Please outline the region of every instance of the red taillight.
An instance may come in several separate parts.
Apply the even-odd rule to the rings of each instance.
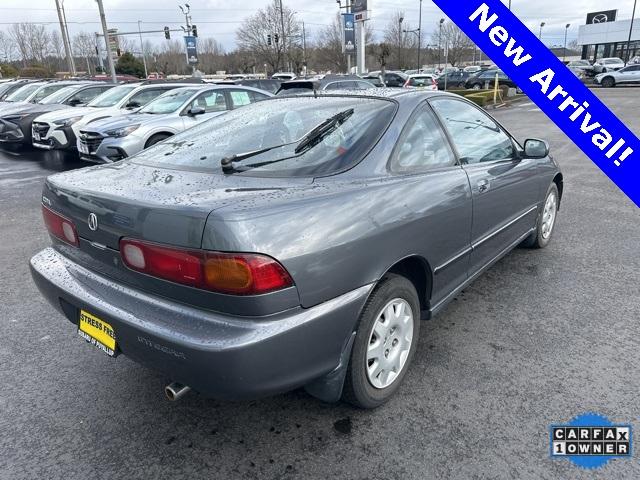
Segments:
[[[77,247],[79,243],[76,227],[73,222],[65,217],[54,212],[42,204],[42,210],[44,222],[50,234],[63,241],[69,244]]]
[[[244,295],[256,295],[271,292],[292,286],[292,279],[283,267],[275,260],[267,256],[255,254],[226,253],[179,249],[131,239],[123,239],[120,243],[120,252],[126,267],[156,277],[193,287],[227,294]]]

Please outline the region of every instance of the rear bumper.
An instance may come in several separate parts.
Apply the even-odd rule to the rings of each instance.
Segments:
[[[115,283],[74,263],[50,247],[32,257],[30,264],[33,279],[44,296],[73,323],[77,325],[79,309],[85,309],[114,326],[118,351],[134,360],[168,376],[168,380],[180,382],[209,397],[224,399],[252,399],[292,390],[330,373],[340,364],[341,356],[356,325],[358,317],[372,287],[364,286],[310,309],[298,308],[267,317],[234,317],[190,307]]]

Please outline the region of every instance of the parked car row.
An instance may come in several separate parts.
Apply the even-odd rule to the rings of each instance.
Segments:
[[[271,97],[271,93],[254,88],[237,85],[210,85],[200,81],[185,81],[177,82],[157,81],[130,83],[117,86],[111,83],[79,81],[23,82],[13,82],[14,90],[0,104],[0,144],[19,146],[31,145],[43,150],[77,150],[81,159],[98,163],[109,163],[126,158],[214,116]],[[0,93],[9,84],[2,83]]]

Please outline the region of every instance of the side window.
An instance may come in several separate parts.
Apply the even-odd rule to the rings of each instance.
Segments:
[[[88,88],[81,91],[72,96],[66,103],[74,103],[85,104],[89,102],[98,95],[102,93],[106,90],[104,87],[96,87],[92,88]]]
[[[206,113],[225,111],[227,108],[224,92],[219,90],[211,90],[201,94],[192,102],[191,107],[200,107],[204,108]]]
[[[455,164],[455,159],[445,136],[433,113],[427,105],[422,105],[409,121],[397,145],[390,164],[392,171],[398,173],[409,173],[422,172],[431,168],[449,166]]]
[[[358,81],[358,88],[363,90],[370,89],[374,87],[373,85],[367,82]]]
[[[510,159],[514,157],[515,151],[511,138],[487,115],[478,108],[463,101],[448,99],[439,99],[432,102],[433,107],[441,118],[447,129],[457,150],[462,164],[470,164],[500,160]]]
[[[140,107],[144,106],[148,103],[167,91],[170,89],[146,89],[135,94],[129,99],[128,103]]]

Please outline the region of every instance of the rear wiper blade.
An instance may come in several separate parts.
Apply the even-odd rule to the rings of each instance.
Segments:
[[[233,155],[226,157],[221,160],[221,165],[224,173],[231,173],[236,171],[232,164],[249,158],[263,154],[273,150],[296,144],[295,154],[299,155],[307,151],[315,146],[332,133],[349,118],[354,114],[354,109],[350,109],[339,113],[329,118],[307,133],[302,139],[291,142]],[[283,158],[248,166],[254,168],[286,160],[294,157]]]
[[[299,154],[308,150],[314,147],[332,133],[355,113],[353,108],[339,113],[329,118],[309,132],[299,143],[295,149],[295,153]]]
[[[221,161],[221,165],[224,172],[232,171],[234,170],[233,163],[239,162],[246,159],[269,152],[269,151],[287,146],[297,142],[292,142],[274,146],[233,155],[228,157],[224,157]]]

